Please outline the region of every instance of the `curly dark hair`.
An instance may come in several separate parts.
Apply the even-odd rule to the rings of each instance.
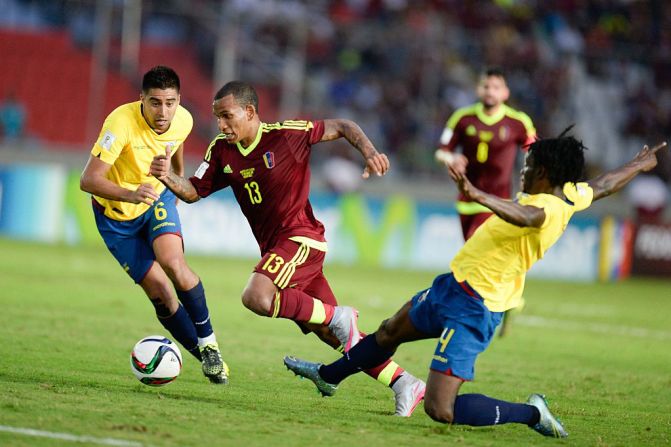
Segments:
[[[250,85],[241,81],[231,81],[226,84],[215,94],[214,99],[215,101],[231,94],[233,95],[239,105],[243,108],[248,105],[253,105],[258,114],[258,96],[254,88]]]
[[[172,69],[168,67],[159,65],[152,68],[144,74],[142,82],[142,90],[145,94],[151,89],[161,89],[163,90],[173,88],[178,92],[180,91],[180,80],[176,72]]]
[[[533,157],[534,165],[538,167],[542,166],[545,170],[549,180],[552,186],[562,186],[569,181],[574,183],[584,180],[585,170],[585,166],[584,151],[588,149],[572,135],[567,135],[573,126],[571,126],[564,130],[557,138],[540,139],[536,141],[529,146],[529,155]]]

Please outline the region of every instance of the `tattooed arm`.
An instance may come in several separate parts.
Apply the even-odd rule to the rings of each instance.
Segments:
[[[184,202],[191,203],[198,201],[200,197],[192,183],[188,180],[175,173],[171,168],[170,149],[167,149],[165,155],[156,155],[152,161],[150,169],[150,174],[157,178],[179,198]]]

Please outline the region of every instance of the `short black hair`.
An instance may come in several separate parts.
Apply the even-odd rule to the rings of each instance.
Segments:
[[[482,73],[482,76],[487,77],[497,77],[501,78],[505,80],[506,76],[504,70],[500,67],[496,66],[492,66],[484,69]]]
[[[258,114],[258,96],[254,88],[250,85],[241,81],[232,81],[225,84],[215,95],[214,100],[218,100],[226,96],[231,95],[235,98],[239,105],[243,108],[248,105],[253,105]]]
[[[180,89],[180,80],[176,72],[172,69],[168,67],[159,65],[152,68],[144,74],[142,82],[142,91],[145,93],[152,89],[161,89],[163,90],[173,88],[179,93]]]
[[[574,126],[571,126],[565,130],[556,138],[542,139],[536,141],[529,146],[529,155],[533,157],[533,162],[535,167],[543,166],[551,186],[562,186],[568,182],[576,183],[584,179],[585,171],[585,163],[584,152],[587,148],[583,145],[582,141],[577,140],[574,136],[566,134]]]

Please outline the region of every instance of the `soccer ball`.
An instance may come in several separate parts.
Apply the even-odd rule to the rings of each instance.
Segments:
[[[130,363],[131,369],[138,380],[147,385],[154,386],[163,386],[175,380],[180,373],[182,365],[182,356],[179,347],[169,339],[160,335],[152,335],[144,338],[137,342],[130,355]]]

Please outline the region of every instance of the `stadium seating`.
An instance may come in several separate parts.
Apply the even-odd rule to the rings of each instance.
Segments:
[[[87,115],[89,107],[90,78],[92,57],[89,50],[76,48],[66,31],[23,32],[16,30],[0,30],[0,52],[3,56],[3,68],[0,72],[0,94],[4,96],[12,92],[27,109],[26,133],[32,138],[49,143],[44,148],[56,147],[60,150],[70,148],[77,150],[89,145],[95,136],[87,135]],[[140,50],[141,72],[157,64],[169,65],[176,69],[182,80],[182,103],[191,110],[196,122],[195,129],[186,146],[187,153],[194,157],[200,157],[216,130],[212,130],[211,102],[215,89],[211,80],[200,69],[189,47],[182,45],[143,45]],[[120,104],[135,100],[138,96],[137,80],[129,80],[124,78],[113,69],[107,71],[102,113],[92,132],[97,132],[104,116]],[[118,56],[118,49],[111,48],[112,59]]]

